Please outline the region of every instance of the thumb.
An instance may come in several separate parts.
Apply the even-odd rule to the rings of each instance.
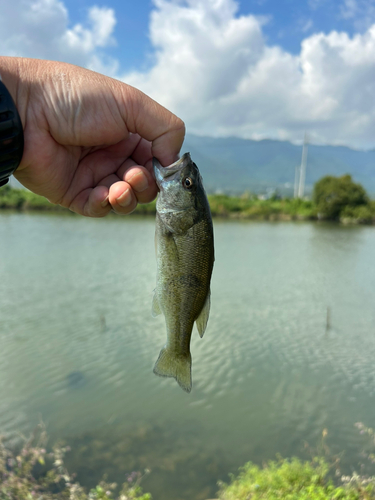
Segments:
[[[152,143],[152,153],[164,167],[176,161],[183,143],[185,134],[185,126],[183,121],[164,107],[142,92],[128,85],[124,84],[126,116],[125,117],[126,126],[130,132],[136,133]]]

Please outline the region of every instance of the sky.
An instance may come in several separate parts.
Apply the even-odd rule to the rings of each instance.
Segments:
[[[218,137],[233,136],[252,139],[272,138],[300,143],[306,131],[312,144],[346,145],[359,149],[375,149],[375,0],[99,0],[0,0],[0,51],[2,55],[32,57],[70,62],[111,76],[139,88],[185,120],[188,133]]]

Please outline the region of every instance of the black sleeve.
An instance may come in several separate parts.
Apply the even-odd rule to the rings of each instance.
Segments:
[[[10,94],[0,78],[0,187],[6,184],[11,176],[20,164],[22,158],[24,145],[23,127],[16,107]]]

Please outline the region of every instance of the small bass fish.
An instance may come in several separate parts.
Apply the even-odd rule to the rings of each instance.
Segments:
[[[194,321],[202,338],[207,325],[210,309],[210,283],[214,260],[213,227],[209,205],[198,168],[191,158],[189,153],[185,153],[180,160],[167,167],[162,167],[156,158],[152,159],[157,184],[160,190],[156,207],[156,230],[155,241],[157,261],[157,283],[154,295],[152,309],[153,316],[164,313],[167,330],[167,343],[161,351],[153,372],[159,376],[174,377],[185,391],[190,392],[192,388],[190,342]]]

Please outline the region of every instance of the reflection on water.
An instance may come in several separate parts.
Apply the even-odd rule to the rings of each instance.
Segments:
[[[344,464],[355,467],[359,461],[360,444],[353,424],[360,420],[371,426],[375,408],[374,326],[375,270],[373,265],[374,227],[343,227],[329,224],[295,223],[215,222],[216,259],[212,283],[212,306],[208,328],[203,340],[193,331],[192,347],[194,387],[190,395],[183,393],[172,380],[155,377],[151,370],[166,337],[163,317],[152,318],[150,311],[156,273],[153,239],[154,220],[135,217],[94,220],[58,215],[0,214],[0,431],[15,442],[19,432],[28,433],[42,416],[52,440],[66,438],[74,447],[67,461],[83,483],[92,485],[106,471],[110,480],[124,481],[123,473],[149,468],[153,470],[144,483],[156,500],[213,498],[217,482],[248,459],[258,462],[276,455],[303,455],[305,441],[315,447],[324,428],[328,428],[328,443],[333,453],[345,450]],[[330,328],[326,333],[327,307],[330,311]]]

